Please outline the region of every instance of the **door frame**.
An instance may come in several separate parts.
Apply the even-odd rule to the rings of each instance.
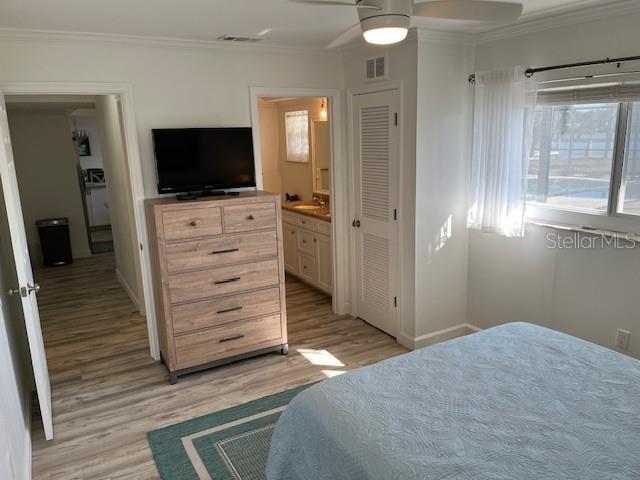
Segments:
[[[137,242],[141,250],[136,250],[140,268],[150,352],[151,357],[156,360],[160,360],[159,344],[156,325],[156,317],[152,286],[152,277],[150,265],[147,230],[144,208],[144,186],[142,172],[142,167],[134,109],[133,90],[132,85],[127,83],[77,82],[0,82],[0,90],[6,95],[89,95],[93,96],[114,95],[118,96],[121,102],[124,142],[127,155],[127,167],[134,209],[134,218],[136,229]]]
[[[264,87],[250,87],[251,123],[253,130],[253,138],[257,185],[257,189],[262,189],[262,166],[259,115],[259,107],[258,98],[263,97],[324,97],[329,100],[328,111],[331,124],[331,180],[330,184],[331,200],[332,257],[333,267],[332,308],[335,313],[344,314],[351,312],[351,281],[352,271],[350,267],[351,263],[349,259],[350,245],[349,218],[351,209],[348,191],[350,170],[345,153],[342,126],[342,92],[338,89],[313,88]]]
[[[397,204],[398,212],[398,219],[396,223],[398,243],[395,247],[395,257],[399,260],[392,281],[396,282],[397,286],[395,295],[398,301],[397,306],[393,311],[396,328],[394,332],[397,341],[403,330],[402,326],[403,312],[411,310],[405,310],[403,299],[404,298],[405,256],[403,246],[406,238],[405,229],[407,222],[406,208],[402,201],[402,194],[406,180],[405,175],[404,140],[404,82],[400,80],[388,80],[355,87],[347,88],[347,138],[348,146],[347,151],[349,162],[349,187],[351,185],[349,218],[355,218],[356,200],[354,187],[351,183],[355,181],[355,163],[353,120],[353,100],[354,96],[394,90],[398,91],[399,99],[398,116],[399,120],[398,131],[399,144],[398,148],[397,177],[399,183]],[[357,265],[355,255],[351,255],[349,259],[351,273],[351,290],[356,296],[357,288],[357,276],[356,271]],[[356,233],[349,227],[348,238],[351,252],[356,252]],[[358,318],[357,302],[353,300],[349,314]]]

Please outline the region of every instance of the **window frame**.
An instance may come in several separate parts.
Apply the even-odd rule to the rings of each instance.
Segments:
[[[609,185],[607,211],[600,211],[578,207],[552,205],[533,201],[526,201],[526,218],[531,223],[546,222],[563,226],[590,227],[627,233],[636,231],[640,226],[640,215],[631,214],[620,211],[620,194],[623,178],[627,134],[630,110],[631,104],[640,102],[618,101],[605,102],[618,104],[610,181]]]

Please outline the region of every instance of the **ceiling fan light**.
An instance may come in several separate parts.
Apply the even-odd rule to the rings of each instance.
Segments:
[[[363,32],[364,38],[368,43],[378,45],[388,45],[397,43],[402,41],[407,37],[408,29],[401,27],[383,27],[374,29]]]
[[[361,20],[361,28],[366,42],[377,45],[389,45],[401,42],[407,37],[410,20],[408,16],[396,14],[388,14],[386,15],[379,15],[367,18]]]

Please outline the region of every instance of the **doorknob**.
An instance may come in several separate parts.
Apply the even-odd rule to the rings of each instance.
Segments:
[[[8,292],[9,295],[11,296],[20,294],[20,289],[9,289]]]
[[[354,219],[352,223],[352,225],[353,227],[360,228],[360,224],[361,225],[359,220],[355,219]]]
[[[27,293],[29,294],[33,292],[37,293],[36,294],[40,291],[40,287],[39,284],[35,283],[32,285],[27,284]]]

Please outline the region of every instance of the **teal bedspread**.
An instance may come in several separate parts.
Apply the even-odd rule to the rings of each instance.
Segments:
[[[640,361],[549,329],[522,323],[512,323],[415,351],[327,380],[309,388],[294,398],[280,418],[273,434],[266,475],[271,480],[408,479],[455,480],[577,480],[640,479]]]

